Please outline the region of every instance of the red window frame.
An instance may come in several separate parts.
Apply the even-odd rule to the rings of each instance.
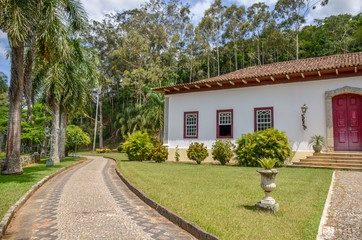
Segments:
[[[216,119],[217,117],[217,126],[216,124],[217,132],[217,138],[233,138],[233,109],[228,109],[224,110],[217,110]],[[219,129],[219,113],[223,113],[221,112],[231,112],[231,136],[220,136]]]
[[[273,107],[263,107],[259,108],[254,108],[254,132],[258,131],[257,130],[257,111],[260,110],[271,110],[271,128],[274,128],[274,114]]]
[[[184,112],[184,138],[198,138],[199,121],[199,112],[197,111],[193,111],[191,112]],[[196,136],[186,136],[186,115],[189,114],[196,114],[197,119],[196,128]]]

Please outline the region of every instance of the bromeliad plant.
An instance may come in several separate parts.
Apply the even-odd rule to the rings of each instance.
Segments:
[[[265,158],[260,158],[258,161],[258,162],[262,168],[267,169],[273,169],[273,168],[278,161],[277,159],[271,158],[267,158],[263,157]]]
[[[230,161],[233,156],[233,150],[235,146],[229,139],[225,140],[218,139],[213,145],[212,148],[212,153],[213,159],[217,160],[218,161],[223,165],[224,165]]]
[[[207,147],[203,145],[205,144],[202,143],[195,142],[191,143],[187,151],[187,155],[189,159],[197,162],[197,164],[201,164],[201,163],[208,155]]]

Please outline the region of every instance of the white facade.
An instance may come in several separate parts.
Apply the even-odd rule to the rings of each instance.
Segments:
[[[254,108],[267,107],[273,107],[274,128],[286,132],[294,151],[311,151],[308,142],[311,136],[316,135],[327,136],[325,92],[345,87],[346,86],[357,88],[362,88],[362,76],[356,77],[340,78],[324,80],[260,86],[219,90],[214,90],[177,94],[166,95],[168,104],[166,106],[168,114],[165,118],[165,144],[174,149],[177,145],[181,148],[187,148],[192,141],[203,142],[209,149],[217,138],[217,110],[233,109],[233,142],[244,133],[250,133],[254,132]],[[198,138],[184,138],[184,112],[192,112],[198,110]],[[308,108],[305,116],[306,130],[302,128],[301,109],[304,103]]]

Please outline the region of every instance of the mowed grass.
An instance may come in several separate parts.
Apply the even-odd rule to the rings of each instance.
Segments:
[[[265,195],[260,186],[260,175],[256,172],[257,168],[234,167],[204,164],[200,165],[183,163],[160,163],[127,161],[126,154],[111,153],[102,155],[118,159],[118,167],[122,174],[151,198],[188,220],[196,223],[205,230],[214,234],[222,239],[315,239],[332,176],[333,170],[323,169],[279,168],[280,173],[276,177],[277,188],[271,194],[280,205],[280,211],[275,215],[255,211],[254,206]]]
[[[23,168],[24,173],[22,175],[10,176],[4,176],[0,175],[0,218],[1,220],[9,208],[19,200],[31,187],[42,179],[46,176],[50,175],[60,169],[69,165],[73,164],[81,159],[80,158],[76,159],[68,157],[67,156],[66,160],[54,165],[53,167],[46,167],[46,159],[43,160],[38,164]]]

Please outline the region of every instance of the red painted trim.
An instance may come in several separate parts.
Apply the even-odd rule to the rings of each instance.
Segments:
[[[229,109],[225,110],[217,110],[217,115],[216,113],[217,120],[217,125],[216,123],[217,132],[216,130],[217,134],[216,137],[219,138],[233,138],[233,109]],[[220,136],[219,131],[219,113],[221,113],[222,112],[231,112],[231,136]]]
[[[264,107],[260,108],[254,108],[254,132],[258,131],[257,130],[257,116],[256,112],[259,110],[271,110],[271,124],[273,129],[274,127],[274,114],[273,107]]]
[[[184,138],[198,138],[199,121],[199,113],[198,111],[194,111],[192,112],[184,112]],[[186,114],[195,114],[196,112],[197,119],[196,132],[196,136],[192,137],[187,137],[186,134]]]

